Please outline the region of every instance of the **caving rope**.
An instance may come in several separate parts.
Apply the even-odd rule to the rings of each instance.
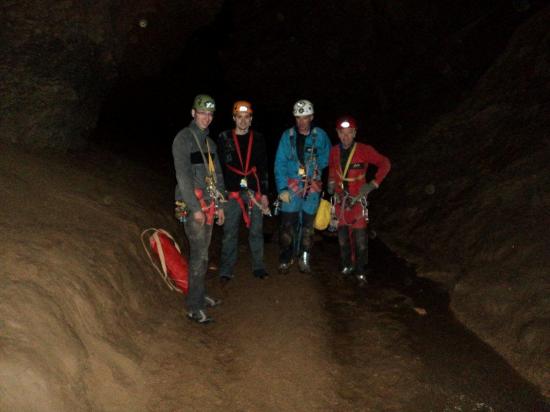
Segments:
[[[185,293],[188,286],[187,277],[187,263],[181,252],[179,245],[171,235],[163,229],[150,228],[145,230],[141,233],[141,239],[142,245],[152,265],[161,277],[170,290],[180,293]],[[149,246],[157,253],[160,263],[160,268],[153,258],[146,244],[145,238],[150,232],[149,241]],[[181,258],[180,260],[174,253],[174,248]],[[170,240],[167,243],[166,239]]]

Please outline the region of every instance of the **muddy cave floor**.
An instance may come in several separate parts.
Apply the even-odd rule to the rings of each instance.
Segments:
[[[142,368],[152,379],[149,386],[156,395],[148,401],[148,410],[181,410],[181,394],[166,391],[181,384],[181,370],[187,366],[177,362],[182,349],[177,344],[181,334],[194,334],[199,365],[194,380],[187,382],[186,403],[197,410],[310,410],[414,411],[546,411],[550,408],[535,387],[523,379],[494,351],[456,321],[448,310],[448,296],[433,283],[416,277],[415,271],[391,254],[379,240],[371,240],[369,245],[373,275],[369,286],[361,288],[351,279],[337,274],[337,243],[335,238],[317,236],[312,274],[300,274],[295,266],[288,275],[279,275],[271,268],[269,279],[259,280],[251,276],[246,238],[241,238],[239,259],[234,279],[225,285],[220,284],[215,272],[218,257],[212,256],[208,278],[209,293],[223,300],[223,305],[210,310],[215,322],[207,326],[193,324],[185,319],[183,309],[172,312],[158,327],[154,345],[148,345],[151,351]],[[266,265],[276,269],[277,241],[266,235]],[[219,250],[219,231],[213,240],[212,250]],[[194,376],[189,369],[185,375]]]

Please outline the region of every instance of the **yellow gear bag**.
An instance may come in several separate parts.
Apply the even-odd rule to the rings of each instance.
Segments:
[[[314,228],[321,231],[326,230],[329,225],[331,216],[331,203],[325,199],[321,199],[319,205],[318,209],[315,216],[313,226],[314,224]]]

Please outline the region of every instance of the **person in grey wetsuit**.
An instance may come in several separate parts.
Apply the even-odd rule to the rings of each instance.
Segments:
[[[223,195],[225,191],[222,171],[217,153],[216,145],[209,135],[208,127],[212,121],[215,109],[215,102],[209,95],[196,95],[191,112],[193,119],[188,126],[181,130],[175,137],[172,147],[177,184],[175,193],[176,201],[185,206],[188,216],[184,223],[184,229],[189,242],[190,249],[189,264],[189,289],[186,301],[189,319],[204,324],[211,322],[212,318],[206,313],[206,307],[215,306],[221,302],[206,295],[205,278],[208,266],[208,253],[214,220],[221,226],[224,221],[224,211],[219,203],[224,200]]]

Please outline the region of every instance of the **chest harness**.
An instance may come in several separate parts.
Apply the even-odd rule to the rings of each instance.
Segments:
[[[339,197],[339,202],[337,202],[336,197],[332,195],[331,202],[331,221],[330,226],[335,229],[339,221],[340,222],[345,225],[349,226],[353,225],[361,218],[367,222],[369,221],[368,212],[368,202],[366,196],[363,196],[359,198],[353,197],[344,188],[345,183],[355,182],[365,178],[365,173],[351,178],[347,177],[351,163],[357,147],[357,143],[354,144],[349,154],[343,172],[341,165],[341,158],[338,164],[337,174],[340,179],[340,188],[342,189],[342,193]],[[358,200],[361,205],[361,217],[357,216],[354,216],[352,221],[348,222],[345,218],[345,211],[351,210],[356,204]],[[336,215],[336,203],[340,203],[340,212],[339,216]],[[342,151],[340,148],[339,154],[341,157]]]
[[[244,163],[239,141],[235,130],[232,130],[232,135],[234,148],[238,156],[241,167],[240,169],[228,164],[225,166],[232,172],[242,177],[240,181],[240,191],[229,192],[228,199],[233,199],[237,201],[241,210],[246,227],[249,228],[251,223],[251,218],[253,207],[256,206],[266,215],[272,215],[268,208],[263,208],[260,202],[262,194],[261,193],[260,184],[256,166],[250,167],[250,163],[254,139],[253,130],[250,130],[249,135],[246,159]],[[256,191],[250,190],[248,183],[248,176],[252,175],[256,183]],[[248,204],[246,207],[240,193],[244,191],[248,195]]]
[[[294,127],[290,129],[289,135],[291,147],[291,159],[297,162],[299,166],[298,171],[299,178],[288,178],[288,188],[294,192],[298,196],[305,198],[310,194],[308,193],[321,192],[322,188],[318,166],[316,149],[317,132],[317,128],[313,128],[312,133],[312,144],[311,144],[309,157],[306,161],[306,152],[303,157],[304,161],[302,164],[298,152],[295,131]],[[312,169],[314,170],[309,177],[309,171]],[[306,151],[305,141],[303,150]]]
[[[204,191],[200,188],[195,188],[194,193],[206,218],[206,222],[208,225],[212,225],[214,220],[217,216],[218,211],[220,207],[220,203],[226,202],[226,201],[222,193],[218,190],[216,185],[217,183],[214,163],[209,145],[208,138],[206,138],[206,143],[208,159],[203,150],[198,137],[194,131],[190,129],[200,153],[207,172],[205,178],[206,191],[208,194],[210,201],[208,205],[204,198]],[[176,201],[176,216],[180,221],[184,222],[188,214],[187,208],[184,202],[180,201]]]

